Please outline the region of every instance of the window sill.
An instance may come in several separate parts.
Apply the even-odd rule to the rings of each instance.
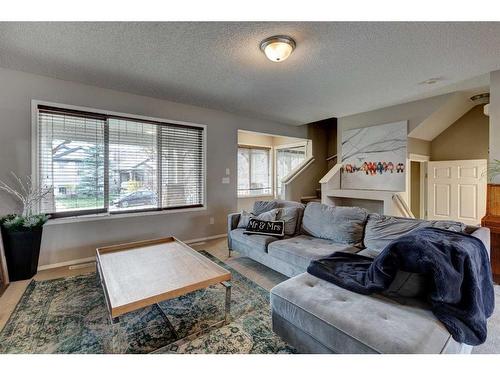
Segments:
[[[190,212],[203,211],[207,210],[206,206],[202,206],[204,207],[187,208],[157,211],[124,213],[120,214],[112,214],[108,213],[77,216],[67,217],[62,218],[50,219],[44,226],[60,225],[72,223],[97,221],[122,219],[148,216],[167,215],[175,213],[186,213]]]
[[[252,195],[238,196],[237,199],[243,199],[260,198],[274,198],[274,195],[270,194],[265,194],[267,195]]]

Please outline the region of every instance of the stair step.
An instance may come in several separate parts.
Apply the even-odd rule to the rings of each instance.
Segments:
[[[300,202],[306,204],[312,202],[317,202],[321,203],[321,198],[315,197],[302,197]]]

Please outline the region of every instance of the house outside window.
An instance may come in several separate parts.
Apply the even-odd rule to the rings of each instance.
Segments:
[[[272,195],[272,188],[270,148],[243,146],[238,146],[238,197],[267,196]]]

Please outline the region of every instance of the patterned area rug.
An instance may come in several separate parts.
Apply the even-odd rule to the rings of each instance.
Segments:
[[[119,323],[110,325],[101,286],[95,273],[75,277],[44,281],[31,281],[20,301],[0,335],[0,353],[214,353],[291,353],[295,351],[272,332],[268,292],[233,269],[207,253],[201,253],[231,271],[233,279],[231,311],[232,322],[219,328],[209,327],[223,319],[225,290],[220,284],[122,316]],[[177,333],[177,339],[165,320],[164,314],[168,317]],[[207,331],[197,337],[192,334],[203,329]]]

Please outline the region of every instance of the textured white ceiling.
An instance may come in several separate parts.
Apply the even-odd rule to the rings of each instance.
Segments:
[[[302,23],[255,22],[194,23],[17,23],[0,22],[0,66],[73,81],[268,119],[290,124],[301,124],[331,117],[339,117],[434,95],[488,84],[488,72],[500,69],[500,23]],[[274,34],[288,34],[297,41],[297,49],[287,61],[278,64],[268,61],[259,49],[259,41]],[[417,84],[431,77],[442,77],[443,81],[431,86]]]

